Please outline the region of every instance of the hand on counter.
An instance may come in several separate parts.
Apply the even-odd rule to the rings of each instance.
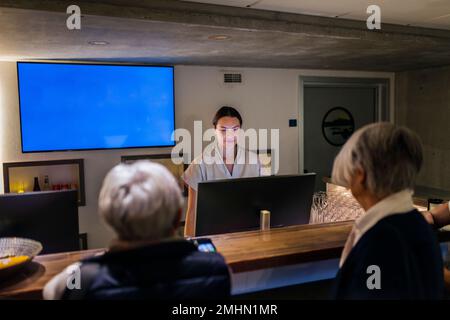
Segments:
[[[433,224],[436,228],[440,228],[450,224],[450,213],[449,209],[448,202],[447,202],[436,207],[429,211],[426,211],[422,212],[422,214],[428,223]]]

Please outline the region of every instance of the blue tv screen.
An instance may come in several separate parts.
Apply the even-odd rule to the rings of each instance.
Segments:
[[[20,109],[22,152],[35,152],[98,149],[156,147],[173,146],[172,134],[175,126],[174,119],[174,82],[173,67],[117,65],[17,62]]]

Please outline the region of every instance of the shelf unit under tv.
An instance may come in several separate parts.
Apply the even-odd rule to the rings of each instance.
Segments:
[[[76,188],[78,191],[78,206],[85,206],[86,202],[85,192],[84,169],[84,159],[66,159],[62,160],[31,161],[23,162],[11,162],[3,163],[4,193],[18,193],[33,192],[34,177],[38,177],[41,190],[43,190],[44,178],[47,175],[50,181],[50,190],[62,190]]]

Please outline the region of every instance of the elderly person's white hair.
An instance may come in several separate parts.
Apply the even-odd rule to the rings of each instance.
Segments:
[[[180,213],[182,202],[181,190],[174,177],[164,166],[148,161],[138,161],[132,164],[120,164],[114,167],[105,177],[99,197],[99,213],[106,223],[114,229],[120,240],[132,241],[141,240],[157,240],[171,236]]]
[[[381,199],[389,195],[402,190],[414,188],[416,176],[420,170],[423,160],[423,154],[422,145],[417,135],[413,132],[405,127],[398,126],[385,122],[381,122],[368,125],[356,131],[345,144],[335,159],[332,174],[332,181],[339,185],[350,187],[352,177],[356,169],[361,169],[366,173],[365,187],[373,194]]]

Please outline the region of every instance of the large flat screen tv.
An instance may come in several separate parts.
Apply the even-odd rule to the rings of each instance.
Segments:
[[[35,152],[76,150],[155,147],[173,146],[172,134],[175,126],[174,113],[174,80],[173,67],[132,65],[22,62],[18,62],[17,67],[20,110],[22,153]]]

